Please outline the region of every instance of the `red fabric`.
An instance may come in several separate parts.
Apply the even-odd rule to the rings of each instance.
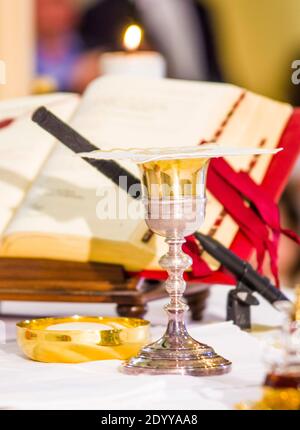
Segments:
[[[200,259],[199,251],[199,247],[194,236],[190,236],[186,238],[186,242],[183,246],[183,251],[187,253],[192,259],[193,260],[192,267],[192,274],[193,278],[198,279],[204,276],[208,276],[212,274],[212,271],[206,262],[201,258]]]
[[[0,120],[0,129],[4,128],[8,126],[14,122],[14,119],[12,118],[8,118],[6,119]]]
[[[278,284],[277,261],[277,252],[280,233],[284,233],[300,244],[299,237],[294,233],[281,228],[278,208],[275,203],[280,197],[294,163],[300,151],[300,109],[295,109],[282,135],[278,146],[285,149],[273,157],[262,184],[258,185],[244,172],[236,172],[222,159],[212,160],[208,175],[207,187],[223,205],[225,209],[235,220],[239,224],[240,228],[230,248],[234,252],[242,258],[247,259],[254,248],[256,250],[258,267],[260,270],[266,250],[269,253],[272,271]],[[199,280],[210,283],[216,282],[233,283],[233,277],[222,268],[216,272],[212,272],[204,260],[199,257],[198,248],[193,237],[189,237],[183,249],[193,258],[192,273],[187,273],[186,278],[190,280]],[[139,275],[155,279],[165,279],[166,273],[158,271],[143,271]],[[244,201],[252,204],[247,206]]]
[[[277,284],[279,284],[278,275],[278,255],[277,255],[280,233],[283,233],[300,244],[300,238],[293,232],[281,228],[280,223],[280,215],[278,207],[264,189],[253,181],[247,173],[243,172],[235,172],[224,159],[215,159],[212,163],[210,174],[209,189],[223,205],[225,209],[233,218],[238,224],[240,228],[249,239],[256,250],[257,254],[258,270],[261,271],[264,258],[265,250],[268,251],[270,257],[271,269]],[[245,199],[251,206],[245,206]]]

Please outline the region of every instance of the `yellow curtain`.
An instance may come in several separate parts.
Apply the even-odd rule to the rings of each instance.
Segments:
[[[217,52],[220,64],[226,80],[267,96],[282,100],[287,100],[291,89],[290,81],[292,72],[291,64],[294,59],[300,58],[300,0],[199,0],[208,10],[211,17],[214,33],[216,37]]]

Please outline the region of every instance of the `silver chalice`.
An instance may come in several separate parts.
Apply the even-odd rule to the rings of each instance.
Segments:
[[[153,232],[166,238],[166,242],[169,248],[167,254],[161,257],[160,262],[161,267],[167,271],[169,276],[165,283],[165,287],[170,297],[170,301],[165,307],[168,317],[168,323],[165,334],[158,340],[142,348],[138,355],[123,364],[121,370],[128,374],[184,374],[197,376],[222,374],[230,371],[231,363],[217,354],[211,347],[199,342],[191,337],[186,329],[185,316],[188,307],[182,299],[186,286],[183,276],[184,271],[190,267],[192,262],[191,258],[183,252],[182,247],[186,236],[190,235],[198,229],[204,221],[206,201],[205,193],[206,185],[206,174],[209,162],[208,158],[192,159],[156,160],[139,164],[142,176],[144,206],[146,223]]]

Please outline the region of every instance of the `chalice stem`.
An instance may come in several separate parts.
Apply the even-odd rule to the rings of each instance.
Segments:
[[[164,307],[168,315],[168,323],[165,336],[172,338],[175,343],[178,344],[179,340],[182,340],[188,335],[185,324],[185,314],[189,307],[182,301],[182,297],[186,288],[186,283],[183,276],[184,272],[192,263],[191,258],[182,251],[182,246],[185,242],[185,238],[167,238],[166,241],[169,247],[168,253],[160,259],[160,263],[161,267],[167,270],[169,276],[165,283],[165,287],[170,297],[170,302]]]

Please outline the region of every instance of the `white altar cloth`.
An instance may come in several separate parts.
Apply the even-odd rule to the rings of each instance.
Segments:
[[[252,309],[253,330],[250,334],[242,331],[230,322],[224,322],[226,299],[229,287],[223,286],[212,287],[203,323],[189,323],[189,330],[195,338],[214,347],[217,352],[233,362],[232,371],[226,375],[210,377],[170,376],[129,376],[118,372],[119,361],[114,360],[75,364],[50,364],[34,362],[25,358],[19,350],[15,340],[15,322],[34,315],[64,315],[68,314],[103,315],[115,314],[114,305],[92,304],[57,304],[9,302],[1,303],[1,328],[5,330],[6,343],[0,344],[0,409],[94,409],[98,410],[129,409],[163,410],[170,409],[232,409],[237,402],[244,400],[254,400],[260,397],[260,387],[265,374],[265,365],[262,358],[270,336],[280,326],[282,319],[281,315],[260,297],[261,305]],[[162,332],[166,318],[162,306],[166,300],[161,300],[150,304],[150,310],[146,317],[153,323],[152,334],[155,340]],[[11,315],[18,312],[19,317]]]

